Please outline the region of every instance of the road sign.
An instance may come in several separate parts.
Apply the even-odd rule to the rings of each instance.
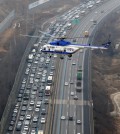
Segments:
[[[80,20],[78,19],[74,19],[73,21],[72,19],[72,24],[79,24],[80,22]]]

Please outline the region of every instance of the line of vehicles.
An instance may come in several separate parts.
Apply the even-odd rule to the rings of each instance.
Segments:
[[[52,41],[52,39],[48,36],[43,34],[40,38],[38,43],[34,44],[26,60],[25,70],[23,73],[22,80],[20,84],[17,97],[15,101],[15,104],[12,115],[11,114],[10,120],[7,131],[7,134],[44,134],[46,120],[49,101],[49,96],[51,95],[52,91],[52,85],[54,76],[55,64],[54,59],[58,56],[54,55],[53,55],[51,59],[46,55],[40,51],[40,44],[46,43]],[[62,23],[59,19],[55,22],[53,22],[47,30],[48,33],[55,36],[55,35],[60,36],[64,36],[67,34],[67,30],[69,30],[72,28],[71,19],[78,18],[79,18],[79,14],[84,10],[81,11],[80,9],[84,8],[84,4],[72,9],[67,13],[61,16]],[[85,36],[89,36],[89,32],[87,33],[87,31]],[[82,14],[85,14],[85,10],[84,13]],[[78,123],[80,123],[79,120]]]
[[[42,125],[46,123],[47,116],[47,112],[49,101],[49,97],[51,94],[52,90],[52,86],[54,74],[55,66],[54,60],[57,56],[56,55],[51,59],[46,55],[42,53],[41,53],[39,44],[34,44],[30,52],[29,53],[27,60],[26,58],[25,70],[23,73],[22,80],[20,86],[19,85],[18,95],[15,101],[16,102],[10,122],[8,127],[7,134],[17,134],[15,133],[22,134],[43,134],[45,126],[45,124],[44,127],[38,127],[40,126],[44,126]]]

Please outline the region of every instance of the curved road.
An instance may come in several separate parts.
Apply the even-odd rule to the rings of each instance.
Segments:
[[[55,109],[55,115],[53,123],[53,134],[72,134],[81,133],[90,134],[94,133],[93,130],[92,106],[91,99],[91,89],[89,89],[90,85],[89,66],[89,60],[90,54],[88,50],[84,50],[84,52],[82,53],[76,53],[69,61],[67,57],[66,56],[64,60],[60,61],[61,68],[59,74],[60,74],[58,83],[58,87],[56,90],[58,91]],[[97,20],[97,22],[99,22],[118,6],[120,5],[120,0],[117,0],[113,1],[111,0],[99,6],[98,7],[93,9],[80,20],[80,25],[77,26],[71,31],[70,36],[73,37],[80,35],[82,35],[85,30],[87,30],[91,33],[93,32],[94,28],[93,23],[89,21],[93,18]],[[81,93],[77,93],[75,90],[76,76],[78,64],[83,66],[83,89]],[[78,98],[77,102],[73,100],[73,96],[69,96],[71,91],[73,91],[77,94]],[[81,43],[88,43],[88,39],[79,39],[78,42]],[[80,125],[76,125],[76,119],[78,119],[82,120],[82,124]],[[73,121],[69,121],[68,118],[69,114],[73,116]],[[60,119],[62,115],[66,117],[66,118],[67,119],[63,120]],[[74,81],[74,85],[70,84],[70,81]],[[63,85],[66,82],[68,82],[68,86]],[[73,62],[77,63],[75,64],[77,65],[72,65]],[[102,10],[104,10],[104,13],[101,13]]]

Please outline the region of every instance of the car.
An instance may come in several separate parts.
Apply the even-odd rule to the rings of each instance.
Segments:
[[[74,92],[72,90],[70,94],[72,96],[74,96]]]
[[[16,131],[21,131],[22,124],[17,124],[16,129]]]
[[[21,111],[20,115],[23,116],[25,116],[26,112],[25,111]]]
[[[78,100],[78,98],[76,94],[74,97],[74,100]]]
[[[65,82],[65,86],[68,86],[68,82]]]
[[[27,131],[24,130],[20,133],[23,134],[27,134]]]
[[[10,124],[12,126],[16,123],[13,121],[11,121]]]
[[[41,118],[41,121],[40,121],[43,125],[46,121],[45,118]]]
[[[33,109],[34,108],[29,106],[28,109],[28,111],[32,111]]]
[[[16,113],[18,113],[18,109],[15,108],[13,112]]]
[[[35,108],[35,111],[38,112],[40,111],[40,108]]]
[[[81,120],[76,120],[76,124],[81,124],[82,123]]]
[[[53,76],[53,72],[50,72],[50,76]]]
[[[23,129],[27,131],[29,130],[28,126],[24,126]]]
[[[26,106],[22,106],[21,110],[24,111],[28,110],[27,109],[27,107]]]
[[[31,119],[31,115],[26,115],[26,119],[29,120]]]
[[[13,126],[9,126],[8,131],[13,131]]]
[[[38,118],[37,117],[33,117],[33,122],[37,122],[38,120]]]
[[[39,93],[39,97],[43,97],[43,93]]]
[[[24,116],[20,116],[19,120],[22,121],[24,120]]]
[[[27,106],[28,102],[29,101],[23,101],[23,105],[26,106]]]
[[[36,132],[33,128],[31,131],[31,134],[36,134]]]
[[[31,100],[30,105],[34,105],[34,101],[32,101]]]
[[[72,65],[76,65],[75,61],[74,63],[73,61]]]
[[[65,120],[65,116],[61,116],[61,120]]]
[[[71,120],[73,120],[73,116],[69,116],[69,120],[73,121]]]
[[[46,114],[46,110],[44,109],[42,109],[41,112],[42,115],[45,115]]]
[[[16,117],[17,115],[17,113],[13,113],[12,116],[12,117]]]
[[[49,100],[48,99],[44,99],[44,104],[49,104]]]
[[[25,120],[24,122],[25,126],[28,126],[30,124],[30,120]]]
[[[71,80],[70,84],[74,84],[73,80],[72,82]]]
[[[38,127],[37,122],[33,122],[32,124],[32,128],[36,128],[35,129]]]

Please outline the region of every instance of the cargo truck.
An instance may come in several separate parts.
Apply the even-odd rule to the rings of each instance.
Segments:
[[[43,130],[38,130],[38,134],[43,134]]]
[[[84,37],[89,37],[89,31],[84,31]]]
[[[82,80],[82,71],[78,71],[77,74],[77,80]]]

